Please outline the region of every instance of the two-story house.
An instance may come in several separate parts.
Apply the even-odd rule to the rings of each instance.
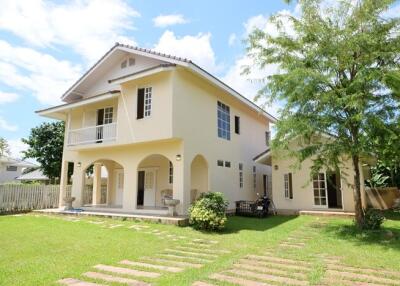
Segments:
[[[65,104],[39,111],[39,115],[65,121],[66,125],[60,193],[61,198],[65,197],[69,162],[73,162],[73,173],[72,196],[76,198],[73,206],[100,210],[105,209],[114,211],[162,214],[166,213],[163,198],[170,196],[181,201],[177,211],[184,215],[190,203],[202,192],[211,191],[224,192],[233,210],[235,201],[245,199],[255,199],[258,193],[269,191],[270,179],[270,167],[254,162],[252,158],[264,150],[269,143],[269,127],[276,119],[215,77],[189,60],[116,43],[112,48],[61,97]],[[88,167],[93,168],[93,198],[90,206],[86,205],[82,196]],[[101,174],[103,168],[108,174],[106,198],[101,204]]]

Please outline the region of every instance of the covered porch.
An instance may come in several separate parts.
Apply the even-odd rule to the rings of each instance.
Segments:
[[[73,162],[73,171],[67,169],[71,162],[65,161],[63,165],[63,171],[60,189],[60,197],[64,198],[66,196],[64,183],[68,174],[73,172],[72,179],[72,191],[70,196],[74,197],[73,207],[88,212],[97,212],[154,215],[164,216],[168,214],[168,207],[165,200],[172,199],[178,199],[179,203],[176,208],[177,215],[184,215],[191,202],[198,197],[201,192],[208,191],[208,164],[205,158],[200,155],[186,158],[179,150],[171,148],[170,152],[157,152],[144,155],[138,154],[140,150],[128,150],[124,156],[122,150],[110,151],[110,153],[122,153],[108,157],[114,159],[87,159],[85,164],[81,162],[85,159],[83,155],[78,162]],[[60,208],[63,208],[65,204],[64,200],[60,200]],[[171,147],[172,143],[167,145]]]

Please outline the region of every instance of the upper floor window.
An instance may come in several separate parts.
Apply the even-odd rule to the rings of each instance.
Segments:
[[[224,161],[222,160],[217,160],[217,166],[223,167],[224,165]]]
[[[218,121],[218,137],[223,138],[227,140],[230,140],[230,107],[218,101],[217,107]]]
[[[292,173],[286,173],[288,174],[284,174],[284,194],[285,198],[289,199],[293,199],[293,195],[292,178]]]
[[[14,166],[10,165],[12,166],[7,166],[6,169],[8,171],[15,171],[13,172],[17,171],[17,166]]]
[[[240,134],[240,118],[239,116],[235,116],[235,132],[236,134]]]
[[[137,119],[141,119],[142,118],[151,116],[152,104],[152,87],[145,87],[147,88],[142,88],[138,89],[137,104]]]
[[[265,134],[266,146],[270,146],[271,135],[270,131],[266,131]]]
[[[129,57],[129,58],[122,61],[120,66],[122,70],[123,69],[126,68],[128,65],[131,66],[135,65],[135,58],[131,57]]]

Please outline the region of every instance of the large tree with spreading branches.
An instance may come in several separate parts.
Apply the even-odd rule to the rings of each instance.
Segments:
[[[385,11],[395,2],[391,0],[379,0],[337,1],[328,7],[319,0],[298,0],[299,16],[287,14],[278,14],[272,17],[271,21],[276,27],[277,33],[271,34],[265,30],[255,29],[248,37],[248,55],[253,61],[253,65],[246,68],[244,72],[250,72],[255,68],[267,69],[269,65],[279,66],[279,72],[265,79],[265,87],[260,91],[258,96],[267,97],[272,101],[280,100],[284,105],[280,112],[280,118],[276,126],[276,136],[273,144],[273,148],[283,148],[289,150],[289,143],[296,139],[305,142],[295,154],[300,162],[311,157],[314,163],[313,174],[324,166],[339,167],[346,158],[351,160],[354,173],[353,192],[357,225],[362,227],[364,219],[360,192],[361,178],[360,162],[364,156],[378,156],[382,152],[400,144],[400,140],[398,132],[400,95],[395,87],[398,83],[398,73],[400,69],[400,18],[386,16]],[[329,140],[310,140],[321,134],[329,134]]]

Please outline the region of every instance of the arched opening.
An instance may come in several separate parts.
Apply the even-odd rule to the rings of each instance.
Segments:
[[[138,166],[137,175],[137,209],[156,208],[166,208],[164,201],[167,198],[172,198],[173,194],[173,163],[165,156],[157,154],[152,154],[143,159]]]
[[[209,185],[208,178],[208,164],[205,158],[201,155],[196,155],[192,161],[191,166],[191,192],[190,199],[191,197],[191,202],[195,201],[200,195],[201,193],[209,191],[208,186]]]
[[[122,166],[113,160],[101,159],[90,164],[85,170],[84,188],[82,194],[82,201],[84,206],[94,206],[118,208],[122,208],[123,191],[124,171]]]

